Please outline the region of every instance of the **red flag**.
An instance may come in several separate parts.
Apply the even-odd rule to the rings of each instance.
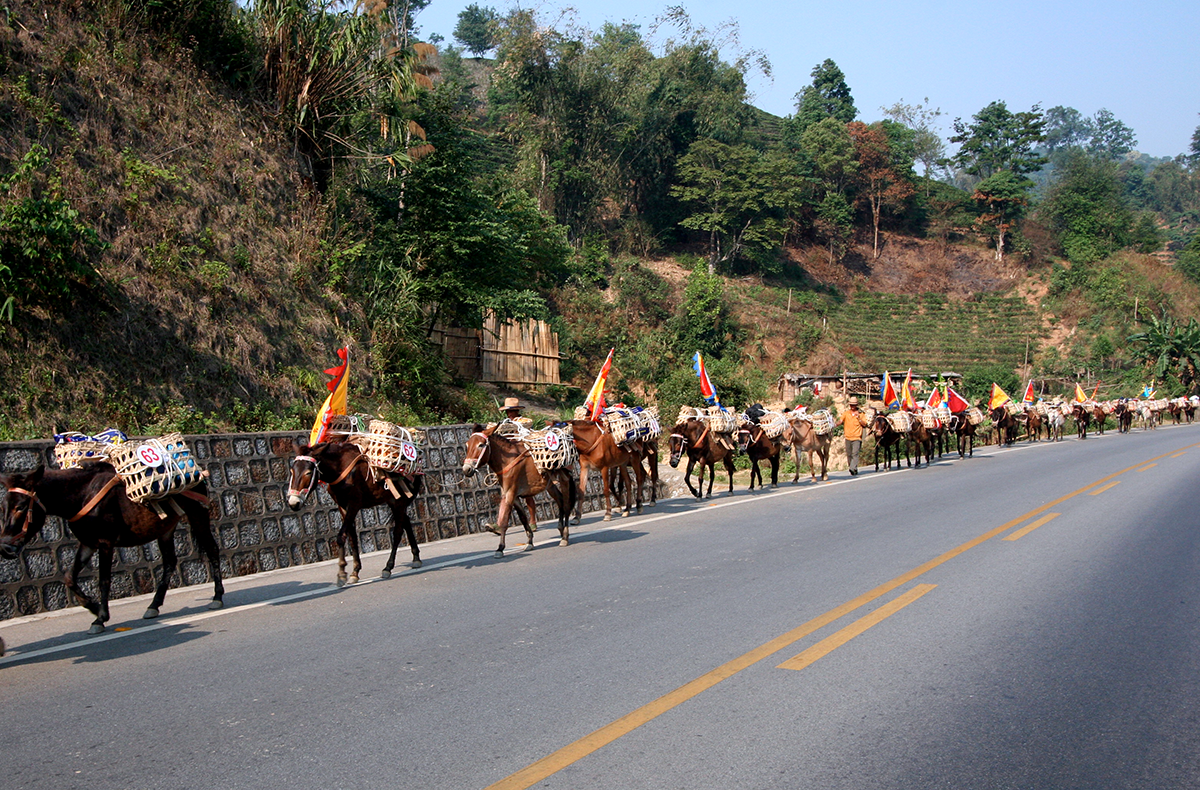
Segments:
[[[1022,402],[1029,404],[1036,402],[1036,398],[1031,380],[1030,380],[1023,396]]]
[[[1098,393],[1098,389],[1100,385],[1100,382],[1098,381],[1095,387],[1091,397],[1091,400],[1096,400],[1096,397]]]
[[[929,396],[926,404],[927,408],[933,409],[940,405],[944,400],[939,387],[935,385],[932,392]]]
[[[881,398],[886,409],[899,404],[899,399],[897,395],[889,373],[885,371],[881,385]]]
[[[902,385],[901,400],[901,408],[910,411],[916,411],[916,403],[911,391],[911,370],[910,368]]]
[[[604,390],[606,383],[607,376],[610,370],[615,349],[614,347],[609,353],[595,382],[585,402],[585,408],[589,409],[589,419],[597,422],[605,407]]]
[[[947,403],[952,412],[956,413],[965,411],[970,407],[970,403],[964,398],[949,387],[947,389],[948,394]]]

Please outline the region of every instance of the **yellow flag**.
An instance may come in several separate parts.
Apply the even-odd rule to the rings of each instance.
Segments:
[[[989,404],[989,410],[997,408],[1012,400],[996,383],[993,383]]]
[[[1082,403],[1088,400],[1086,394],[1078,383],[1076,385],[1075,402]]]
[[[326,386],[331,392],[318,412],[310,434],[309,445],[315,445],[324,439],[331,418],[336,415],[344,415],[348,413],[348,389],[349,369],[348,348],[342,348],[337,353],[343,363],[324,372],[334,377]]]

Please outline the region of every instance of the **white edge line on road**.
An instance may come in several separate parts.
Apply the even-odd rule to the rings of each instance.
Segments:
[[[134,626],[125,631],[114,631],[95,636],[85,635],[74,641],[35,650],[14,652],[0,658],[0,666],[76,649],[82,646],[92,645],[232,614],[245,612],[264,607],[353,589],[387,580],[377,577],[340,588],[333,584],[314,589],[247,604],[160,620],[154,624]],[[756,503],[766,499],[820,491],[853,482],[860,483],[914,470],[907,468],[875,473],[861,478],[848,478],[815,485],[810,484],[766,494],[755,494],[710,504],[699,510],[693,509],[630,520],[626,517],[619,523],[587,530],[581,534],[594,534],[644,525],[709,512],[716,509]],[[426,563],[420,569],[408,568],[395,571],[391,578],[413,575],[430,570],[464,564],[492,557],[495,551],[486,551],[440,562]],[[81,607],[73,607],[51,613],[14,619],[0,624],[0,628],[22,624],[57,615],[79,614]],[[1042,441],[1014,447],[1002,447],[980,455],[986,457],[1042,447],[1059,445],[1053,442]],[[337,561],[336,559],[267,572],[271,574],[307,569]],[[210,583],[171,590],[177,594],[197,591],[208,587]],[[935,461],[934,465],[948,465],[968,460],[967,458]],[[558,543],[557,537],[533,545],[544,546]],[[260,579],[266,574],[253,574],[239,579]],[[389,550],[380,550],[363,556],[381,555]],[[119,599],[123,603],[134,602],[133,598]],[[151,593],[137,598],[152,598]],[[1096,434],[1095,438],[1108,438]]]

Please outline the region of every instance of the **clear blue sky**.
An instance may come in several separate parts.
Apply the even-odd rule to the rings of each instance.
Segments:
[[[879,120],[881,107],[902,100],[913,104],[926,98],[945,113],[943,131],[956,116],[966,119],[993,100],[1004,100],[1011,111],[1027,110],[1032,104],[1070,106],[1089,116],[1104,107],[1136,131],[1139,151],[1158,157],[1186,153],[1200,120],[1200,0],[1148,0],[1140,3],[1009,0],[987,2],[929,0],[834,2],[780,2],[776,0],[736,3],[701,0],[682,3],[695,25],[713,29],[731,20],[738,24],[741,48],[763,50],[773,65],[773,79],[751,78],[754,104],[778,116],[794,112],[794,95],[811,80],[812,67],[829,57],[844,71],[862,120]],[[596,30],[606,21],[640,23],[644,35],[668,5],[622,0],[583,0],[575,5],[559,2],[524,3],[552,23],[573,6],[576,22]],[[471,0],[435,0],[416,18],[422,37],[439,32],[450,44],[458,14]],[[504,13],[510,4],[475,0]],[[722,55],[733,60],[733,50]]]

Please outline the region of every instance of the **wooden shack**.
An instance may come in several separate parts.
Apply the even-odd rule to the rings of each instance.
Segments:
[[[489,312],[481,329],[435,326],[432,336],[441,346],[456,373],[465,380],[492,383],[510,386],[529,386],[560,383],[560,354],[557,334],[542,320],[504,321]]]

